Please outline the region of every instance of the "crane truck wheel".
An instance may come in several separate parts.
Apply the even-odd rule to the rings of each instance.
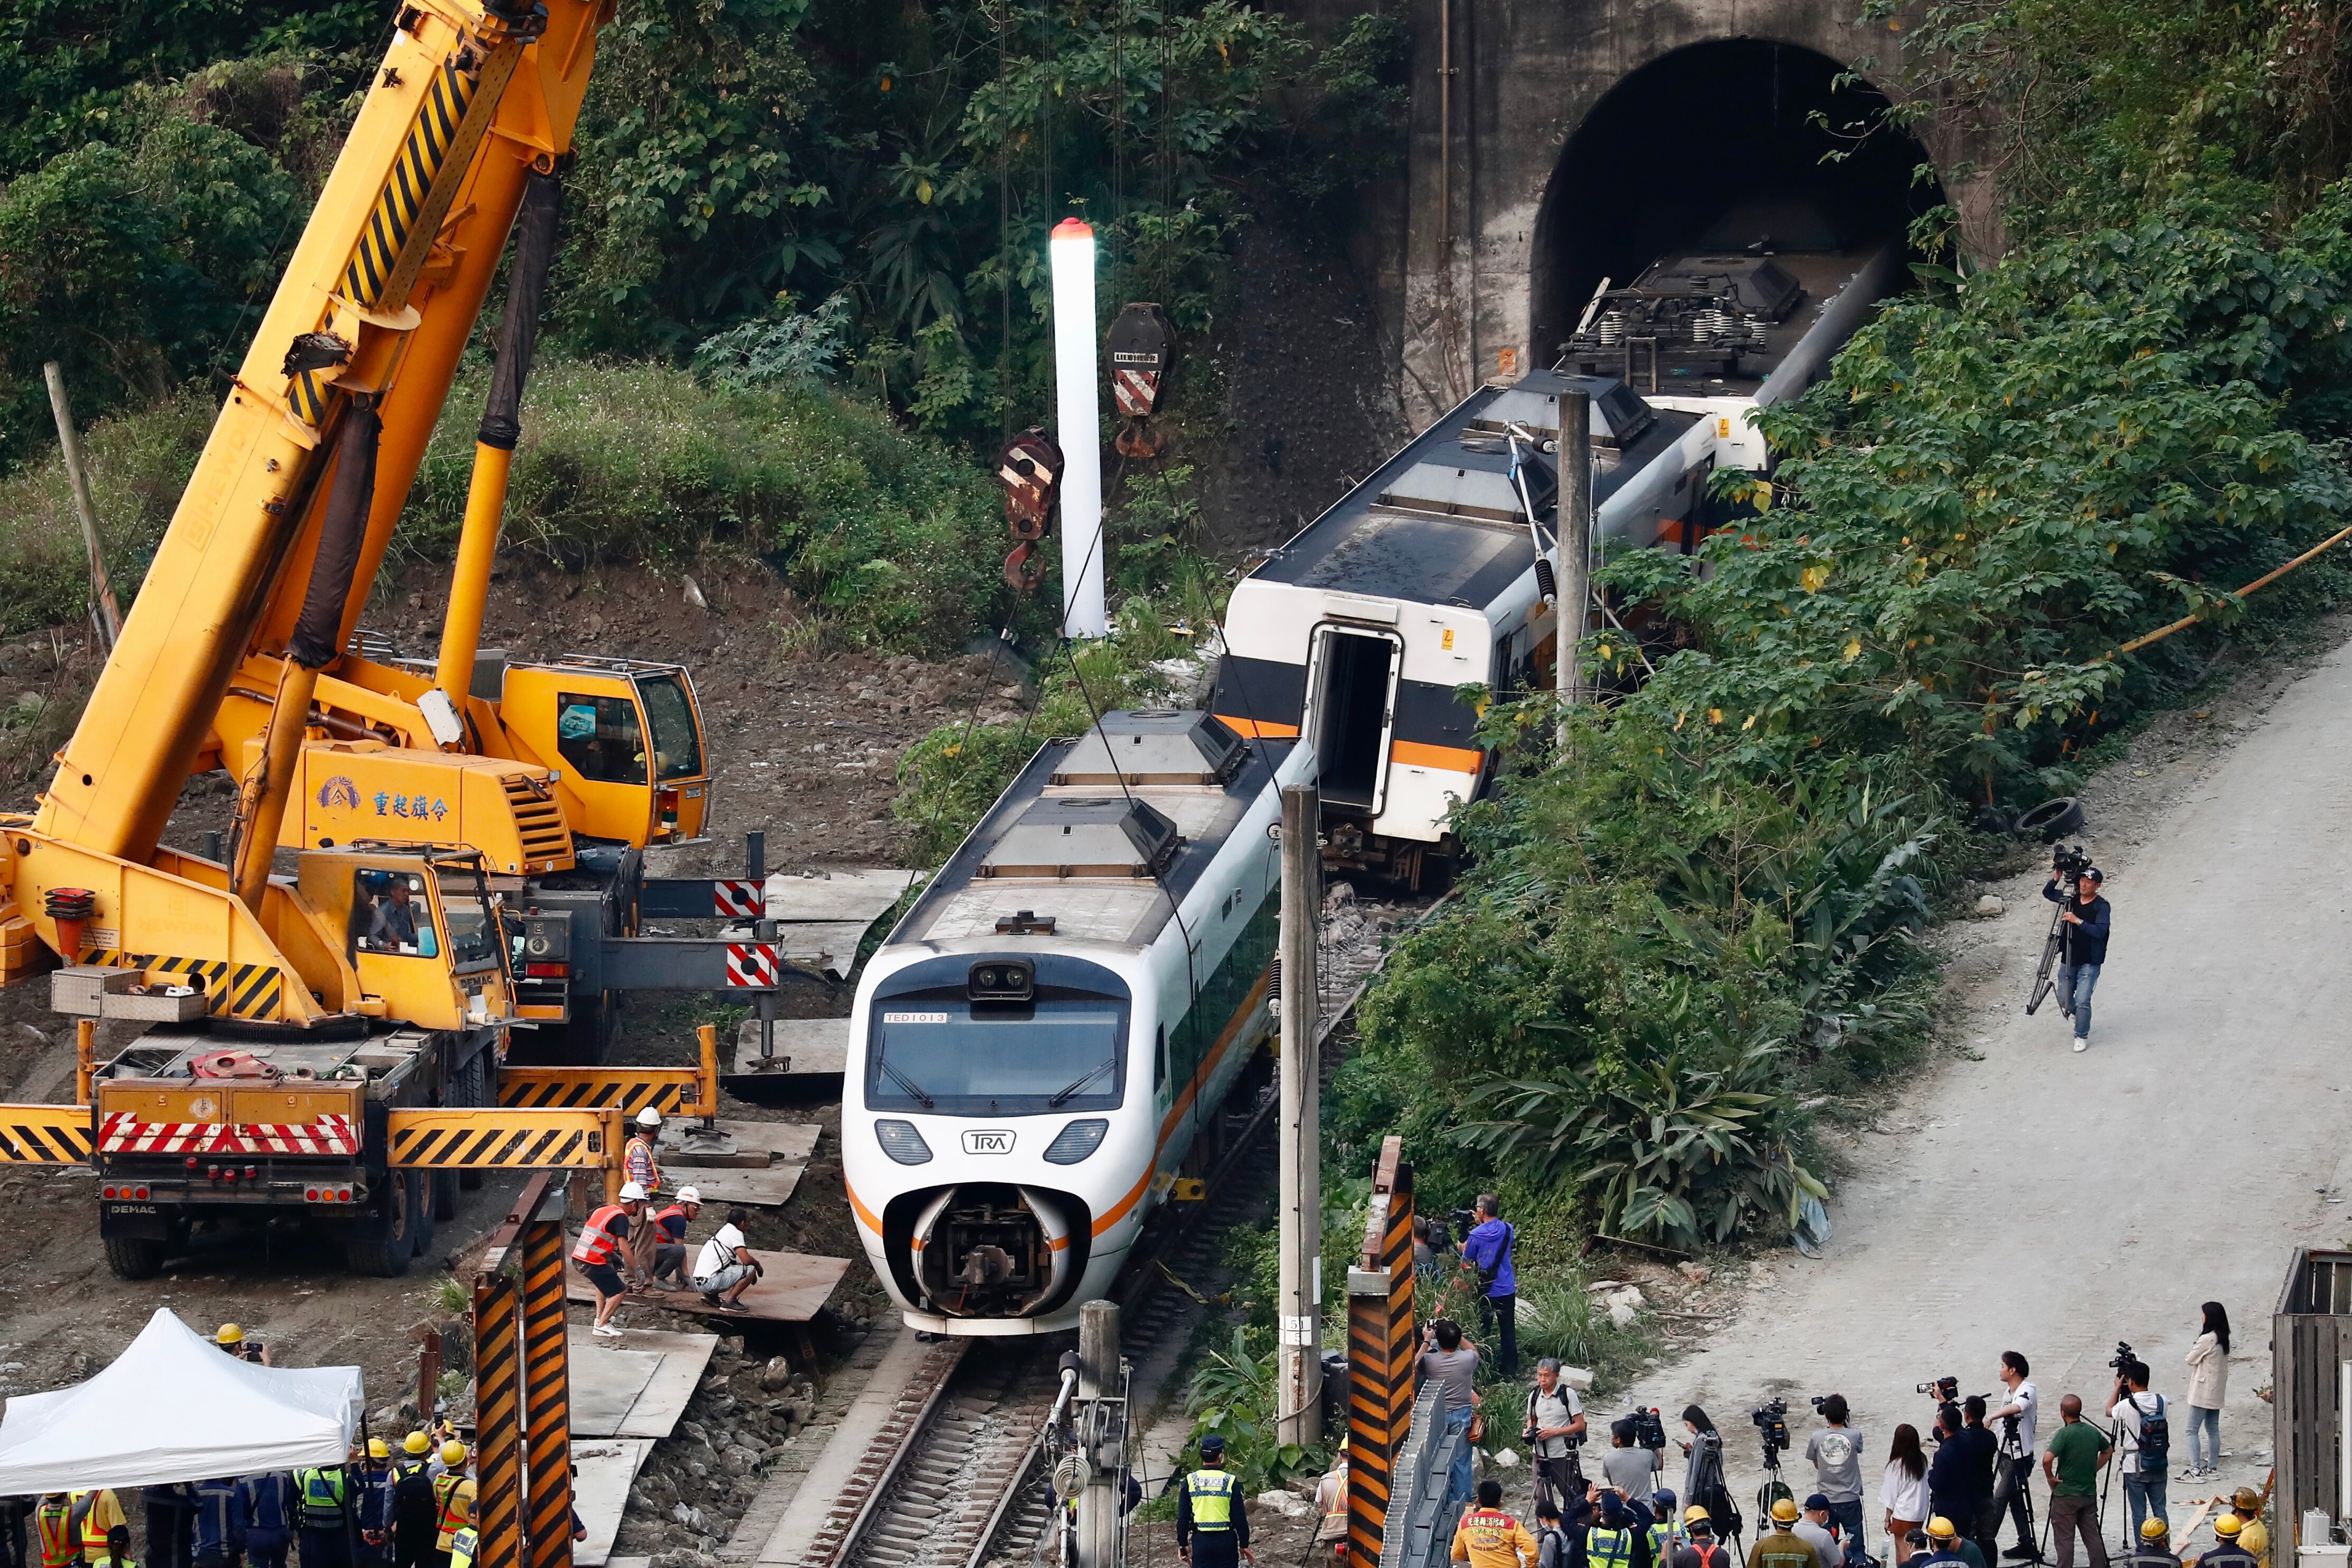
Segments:
[[[128,1280],[142,1280],[153,1278],[162,1271],[165,1259],[165,1244],[160,1240],[139,1237],[110,1237],[103,1239],[109,1268],[116,1277]]]
[[[425,1205],[424,1191],[429,1181],[422,1173],[397,1168],[388,1171],[382,1196],[383,1212],[355,1224],[345,1237],[346,1266],[352,1273],[381,1278],[404,1277],[416,1250],[419,1218]]]

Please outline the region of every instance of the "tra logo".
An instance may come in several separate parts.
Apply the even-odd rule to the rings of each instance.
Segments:
[[[1014,1144],[1014,1133],[1008,1130],[968,1130],[961,1134],[962,1150],[969,1154],[1002,1155],[1011,1153]]]

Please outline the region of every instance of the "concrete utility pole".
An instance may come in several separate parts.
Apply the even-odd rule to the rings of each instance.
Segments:
[[[1591,409],[1589,395],[1580,390],[1564,393],[1560,399],[1559,480],[1556,516],[1559,602],[1555,608],[1556,641],[1556,690],[1563,710],[1584,700],[1583,683],[1575,650],[1583,635],[1591,601]],[[1567,746],[1568,727],[1563,717],[1557,741],[1561,749]]]
[[[1078,1352],[1081,1363],[1073,1416],[1078,1442],[1088,1461],[1087,1482],[1076,1500],[1076,1568],[1116,1568],[1121,1561],[1119,1543],[1124,1510],[1122,1447],[1125,1435],[1124,1380],[1121,1374],[1121,1341],[1118,1307],[1111,1300],[1097,1300],[1081,1304]]]
[[[1318,979],[1317,970],[1317,931],[1320,903],[1319,791],[1314,784],[1290,784],[1281,791],[1280,996],[1279,1255],[1279,1441],[1310,1447],[1320,1438],[1320,1272]]]
[[[103,563],[101,544],[92,496],[88,483],[78,433],[60,365],[54,361],[44,363],[47,385],[61,442],[62,458],[67,469],[90,570],[92,600],[110,650],[119,638],[122,616]]]

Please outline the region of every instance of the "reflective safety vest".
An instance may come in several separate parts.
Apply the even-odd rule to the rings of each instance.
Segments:
[[[1649,1527],[1650,1545],[1654,1568],[1664,1568],[1670,1559],[1672,1542],[1672,1526],[1660,1521]],[[1832,1568],[1828,1563],[1822,1568]]]
[[[79,1543],[70,1525],[71,1499],[65,1494],[55,1494],[43,1498],[37,1508],[35,1517],[43,1568],[66,1568],[81,1555]]]
[[[341,1468],[310,1468],[297,1470],[296,1479],[300,1494],[301,1527],[307,1530],[331,1528],[341,1525],[345,1495],[345,1475]]]
[[[667,1223],[673,1219],[677,1220],[676,1237],[681,1244],[685,1238],[688,1218],[683,1205],[673,1204],[655,1216],[655,1225],[660,1237],[667,1238],[671,1234]]]
[[[1190,1500],[1192,1521],[1196,1531],[1227,1531],[1232,1529],[1232,1513],[1236,1484],[1234,1475],[1223,1469],[1200,1468],[1189,1472],[1185,1479],[1185,1490]]]
[[[1587,1545],[1588,1562],[1591,1568],[1631,1568],[1635,1534],[1631,1529],[1612,1530],[1597,1525],[1589,1529]]]
[[[88,1562],[96,1563],[107,1556],[109,1529],[112,1524],[127,1522],[112,1492],[102,1489],[92,1491],[79,1491],[69,1494],[69,1506],[79,1508],[88,1500],[88,1504],[80,1521],[79,1535],[81,1556]],[[115,1505],[110,1508],[102,1506],[110,1502]]]
[[[619,1205],[605,1205],[593,1211],[584,1225],[581,1237],[571,1256],[576,1261],[593,1266],[607,1263],[613,1258],[617,1240],[607,1228],[611,1221],[617,1217],[625,1217],[626,1210]]]
[[[469,1525],[453,1534],[450,1550],[450,1568],[472,1568],[478,1543],[478,1531]]]
[[[476,1483],[461,1472],[452,1472],[436,1479],[434,1484],[439,1508],[436,1532],[436,1550],[449,1550],[455,1535],[473,1523],[476,1491]]]

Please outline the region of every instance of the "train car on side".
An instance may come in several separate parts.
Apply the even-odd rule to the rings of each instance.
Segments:
[[[1312,752],[1294,740],[1251,742],[1199,710],[1109,712],[1083,738],[1047,742],[976,827],[866,966],[853,1010],[844,1085],[843,1159],[850,1202],[870,1261],[911,1327],[947,1335],[1001,1336],[1051,1331],[1076,1324],[1081,1302],[1106,1294],[1273,1022],[1265,990],[1277,938],[1279,785],[1313,779]]]
[[[1819,251],[1679,252],[1662,258],[1628,289],[1600,293],[1559,367],[1476,389],[1240,581],[1229,605],[1211,710],[1244,736],[1305,738],[1319,759],[1329,861],[1419,887],[1459,852],[1448,825],[1456,804],[1476,798],[1490,780],[1489,756],[1475,741],[1479,712],[1463,688],[1507,693],[1552,679],[1554,619],[1537,585],[1538,532],[1550,548],[1561,395],[1580,389],[1591,397],[1595,543],[1691,548],[1720,518],[1710,510],[1709,478],[1718,466],[1761,470],[1769,457],[1750,418],[1757,406],[1801,392],[1902,276],[1900,241],[1878,240]],[[1518,458],[1530,469],[1538,530],[1512,478],[1511,428],[1538,443]],[[1733,234],[1769,217],[1743,218],[1744,207],[1726,216]]]

